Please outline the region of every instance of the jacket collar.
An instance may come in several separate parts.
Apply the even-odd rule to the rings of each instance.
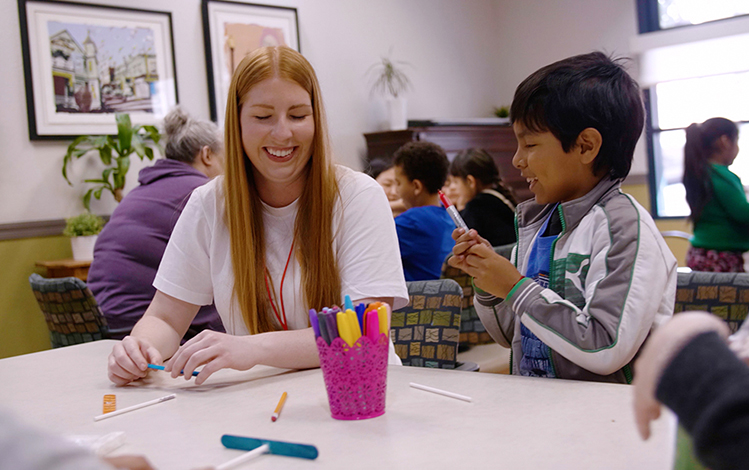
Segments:
[[[622,179],[613,179],[606,176],[590,191],[582,197],[560,204],[559,208],[563,226],[563,233],[567,232],[575,227],[586,214],[596,205],[608,199],[620,191]],[[517,207],[517,221],[519,229],[535,224],[547,217],[556,204],[539,205],[533,199],[520,203]]]

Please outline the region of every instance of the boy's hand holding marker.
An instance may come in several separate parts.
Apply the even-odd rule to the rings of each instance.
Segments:
[[[452,237],[456,242],[453,251],[453,256],[448,260],[448,264],[465,272],[474,278],[474,285],[480,289],[501,298],[505,298],[515,285],[523,278],[510,261],[495,252],[489,242],[478,235],[477,231],[468,228],[455,207],[443,192],[439,190],[439,197],[457,227],[452,233]]]
[[[495,252],[488,241],[479,236],[476,231],[472,229],[467,232],[460,227],[453,231],[452,236],[456,243],[453,249],[453,256],[448,260],[448,264],[465,272],[474,278],[474,285],[478,288],[494,295],[499,298],[505,298],[512,289],[523,277],[509,260]]]

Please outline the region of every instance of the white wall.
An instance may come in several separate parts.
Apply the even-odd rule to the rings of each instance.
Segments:
[[[517,85],[527,76],[542,66],[573,55],[599,50],[615,56],[630,56],[629,40],[637,34],[637,16],[635,0],[497,0],[496,28],[499,33],[501,42],[493,56],[497,74],[497,88],[494,101],[509,105]],[[647,174],[647,162],[646,145],[642,137],[635,152],[631,175]],[[629,73],[637,80],[637,62],[633,59],[628,68]]]
[[[365,153],[364,132],[383,130],[384,104],[369,94],[368,68],[393,46],[393,57],[410,63],[408,70],[414,90],[408,94],[408,118],[461,117],[489,116],[494,102],[495,72],[490,60],[496,36],[494,25],[495,0],[460,1],[456,0],[283,0],[275,2],[253,0],[253,2],[297,7],[302,51],[317,70],[327,109],[333,145],[339,162],[361,170],[361,158]],[[28,136],[23,71],[16,1],[3,0],[0,5],[0,81],[4,89],[0,119],[0,192],[0,224],[63,218],[82,211],[81,198],[86,185],[67,186],[60,173],[60,166],[68,142],[30,142]],[[209,118],[209,108],[200,5],[200,0],[129,0],[128,7],[172,12],[179,100],[188,111],[199,117]],[[96,176],[96,167],[79,160],[74,166],[71,181]],[[93,201],[94,212],[109,213],[115,206],[109,195],[104,195],[105,203]],[[143,165],[134,162],[128,177],[127,191],[136,184],[137,172]],[[122,5],[121,0],[96,0],[88,3]]]
[[[574,54],[598,50],[627,55],[629,39],[636,34],[635,0],[277,0],[252,0],[256,2],[298,8],[302,52],[316,68],[323,90],[333,145],[339,162],[360,170],[366,145],[362,133],[384,130],[385,103],[369,94],[370,82],[366,71],[393,47],[393,58],[407,62],[413,89],[408,95],[408,118],[453,118],[490,116],[494,105],[510,104],[516,84],[539,67]],[[0,1],[0,80],[4,89],[0,119],[0,218],[0,224],[62,218],[80,212],[85,185],[68,186],[60,175],[60,166],[68,142],[31,142],[28,138],[24,82],[17,7],[15,0]],[[208,93],[199,0],[129,0],[129,7],[172,12],[174,30],[176,65],[180,104],[197,117],[209,118]],[[70,177],[75,181],[96,175],[96,165],[78,160]],[[644,148],[638,148],[632,174],[647,173]],[[115,207],[108,194],[103,196],[106,202],[94,202],[94,212],[109,213]],[[136,184],[137,172],[144,164],[133,162],[126,191]],[[89,3],[121,5],[121,0],[93,0]]]

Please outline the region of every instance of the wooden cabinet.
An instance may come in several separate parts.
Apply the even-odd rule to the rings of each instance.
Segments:
[[[512,159],[517,147],[517,143],[512,128],[507,125],[442,125],[434,126],[409,127],[405,130],[380,132],[364,134],[367,142],[367,161],[377,158],[390,160],[396,150],[409,141],[426,141],[433,142],[444,148],[450,160],[460,151],[469,148],[482,148],[492,155],[499,169],[502,180],[505,185],[512,189],[516,197],[520,201],[533,197],[525,179],[521,177],[519,170],[512,166]]]
[[[88,260],[84,261],[68,259],[63,260],[45,261],[37,261],[35,265],[46,269],[46,278],[76,277],[86,282],[88,273],[92,261]]]

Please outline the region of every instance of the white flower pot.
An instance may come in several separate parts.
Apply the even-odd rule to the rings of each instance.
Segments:
[[[94,248],[98,235],[93,235],[89,236],[70,237],[74,260],[79,261],[89,261],[93,260]]]
[[[387,102],[390,130],[403,130],[407,128],[407,115],[406,111],[407,107],[407,103],[405,97],[389,97]]]

